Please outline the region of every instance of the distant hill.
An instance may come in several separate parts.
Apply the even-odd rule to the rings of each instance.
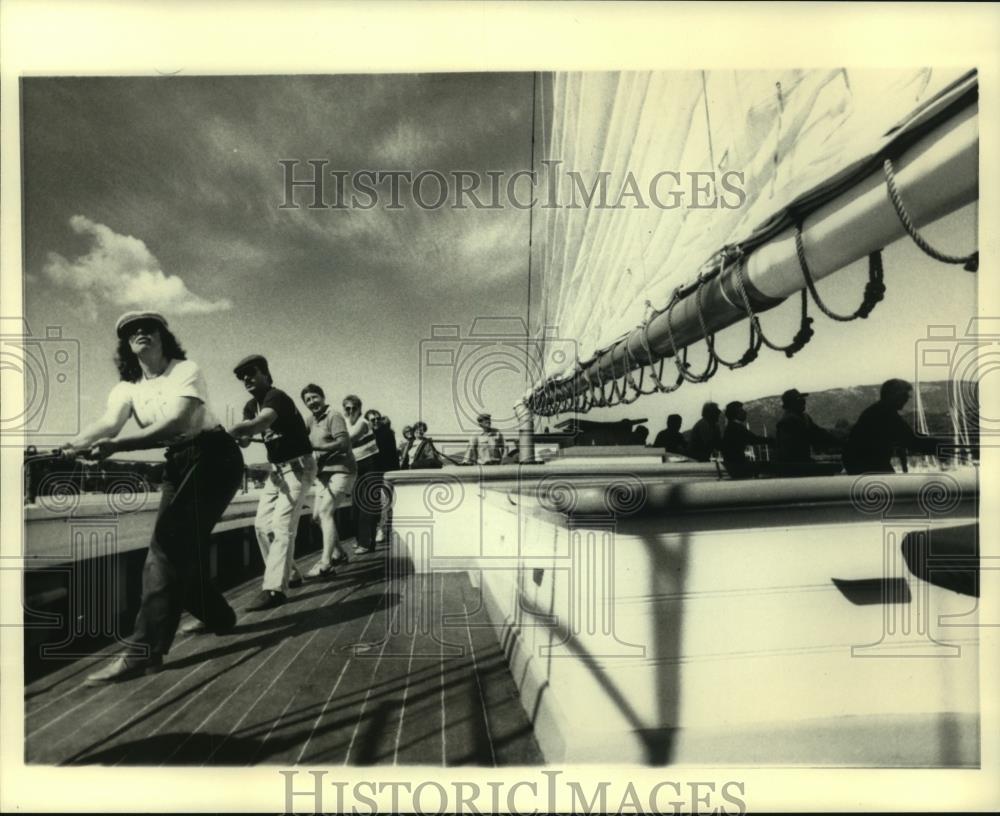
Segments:
[[[878,400],[881,383],[813,392],[807,397],[807,411],[817,424],[831,430],[838,427],[847,428],[853,425],[863,410]],[[936,381],[920,384],[920,392],[930,432],[934,434],[950,435],[953,429],[949,415],[949,381]],[[762,424],[771,435],[782,412],[780,395],[773,395],[744,403],[748,416],[748,427],[759,434]],[[978,407],[978,391],[974,383],[967,383],[966,395],[972,395],[973,402],[968,407],[969,421],[972,428],[977,427]],[[916,429],[914,396],[900,414]]]

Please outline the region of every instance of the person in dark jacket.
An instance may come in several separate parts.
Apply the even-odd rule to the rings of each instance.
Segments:
[[[683,421],[681,415],[675,413],[668,416],[665,429],[659,432],[654,440],[653,447],[661,448],[667,453],[672,453],[682,455],[688,455],[687,442],[680,429]]]
[[[830,432],[816,424],[806,411],[806,399],[808,395],[793,388],[785,391],[781,398],[784,411],[776,426],[776,453],[775,457],[778,467],[791,475],[804,475],[812,472],[816,463],[812,458],[812,447],[839,446],[841,442]]]
[[[930,437],[919,437],[898,413],[910,399],[912,388],[908,382],[898,379],[889,379],[881,387],[879,401],[865,409],[852,429],[843,452],[843,464],[848,474],[877,473],[894,473],[891,462],[892,456],[898,452],[904,462],[908,452],[936,454],[939,445],[947,444],[947,440]]]
[[[757,445],[767,445],[772,441],[768,438],[752,433],[746,426],[747,415],[742,402],[734,401],[726,405],[725,414],[727,422],[722,438],[721,451],[726,469],[733,478],[748,478],[754,475],[758,469],[756,463],[748,461],[745,451],[747,447]]]
[[[418,421],[413,426],[414,440],[408,453],[407,469],[440,469],[443,465],[441,454],[437,450],[431,438],[425,435],[429,427],[422,421]]]
[[[399,455],[395,435],[388,418],[375,409],[370,409],[365,413],[365,417],[373,431],[378,449],[379,467],[382,473],[399,470]],[[382,477],[380,481],[380,486],[382,501],[382,508],[374,539],[376,543],[383,543],[386,538],[386,530],[388,526],[391,503],[388,485]]]
[[[710,461],[713,453],[721,449],[722,439],[719,422],[722,413],[718,405],[714,402],[706,402],[702,409],[702,417],[693,427],[689,442],[688,455],[697,461],[706,462]]]

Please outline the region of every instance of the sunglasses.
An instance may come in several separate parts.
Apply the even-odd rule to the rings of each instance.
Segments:
[[[124,336],[129,339],[141,332],[144,334],[149,335],[159,330],[159,324],[154,321],[143,320],[145,321],[137,321],[125,327]]]

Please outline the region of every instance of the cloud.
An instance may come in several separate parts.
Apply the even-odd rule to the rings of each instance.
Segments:
[[[227,299],[209,301],[191,292],[180,277],[163,273],[159,262],[142,240],[117,233],[105,225],[97,223],[82,215],[75,215],[68,221],[73,232],[90,238],[92,245],[87,253],[71,261],[56,252],[49,252],[42,273],[55,283],[79,293],[84,306],[95,316],[98,303],[108,303],[123,307],[159,308],[177,314],[201,314],[231,309],[232,303]]]

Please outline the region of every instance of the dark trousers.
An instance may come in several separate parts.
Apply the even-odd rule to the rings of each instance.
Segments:
[[[208,558],[211,532],[241,484],[243,463],[239,447],[225,431],[219,429],[202,433],[191,442],[168,450],[159,510],[144,567],[141,604],[131,641],[148,646],[152,654],[167,654],[175,636],[182,610],[187,610],[211,628],[227,628],[235,622],[235,613],[210,577]]]
[[[368,550],[374,549],[376,533],[382,510],[382,497],[384,477],[377,455],[358,461],[358,475],[354,488],[352,497],[357,545]]]

